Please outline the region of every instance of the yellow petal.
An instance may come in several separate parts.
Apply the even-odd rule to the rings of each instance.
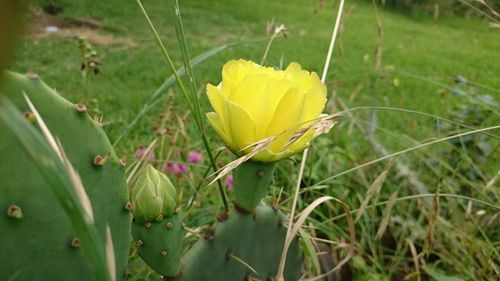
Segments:
[[[215,111],[216,112],[223,118],[224,118],[226,110],[225,107],[224,97],[223,97],[219,88],[211,84],[207,84],[207,95],[210,103]]]
[[[276,141],[269,147],[272,151],[277,152],[284,146],[290,137],[295,131],[300,123],[303,112],[304,94],[300,92],[297,88],[291,88],[282,98],[276,110],[272,121],[267,131],[267,136],[273,136],[280,135]]]
[[[267,137],[266,133],[275,111],[281,99],[290,87],[290,83],[285,80],[276,80],[264,74],[249,75],[241,82],[239,86],[233,89],[229,98],[231,102],[237,104],[247,112],[252,120],[256,128],[256,139],[258,140]]]
[[[309,130],[303,135],[295,141],[287,146],[284,147],[285,150],[288,157],[289,156],[298,153],[305,149],[316,136],[315,135],[315,130],[311,129],[312,130]]]
[[[253,157],[252,156],[252,160],[266,162],[272,162],[277,161],[282,158],[281,154],[280,153],[276,153],[272,151],[269,149],[265,149]],[[251,150],[247,152],[249,153]]]
[[[326,92],[326,87],[322,83],[318,83],[317,86],[308,92],[304,101],[304,109],[303,114],[301,118],[301,123],[305,125],[310,121],[316,120],[320,115],[322,111],[323,111],[327,101]]]
[[[302,71],[302,69],[301,65],[295,62],[291,62],[288,66],[285,71],[288,72],[294,73],[298,73],[298,72]]]
[[[247,74],[251,74],[253,69],[256,69],[257,65],[253,62],[240,59],[241,60],[232,60],[228,62],[223,66],[222,75],[222,80],[224,89],[224,95],[230,92],[232,88],[238,86]]]
[[[208,112],[210,113],[206,113],[207,118],[209,122],[212,127],[225,143],[231,150],[236,151],[237,151],[236,147],[233,144],[230,135],[225,132],[223,123],[219,116],[214,112]]]
[[[228,116],[229,130],[231,137],[232,142],[237,149],[241,149],[247,146],[256,142],[257,140],[255,137],[255,126],[253,122],[247,112],[239,106],[227,100],[226,99],[226,104],[228,112]]]

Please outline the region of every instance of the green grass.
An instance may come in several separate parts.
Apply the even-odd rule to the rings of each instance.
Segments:
[[[265,23],[273,18],[285,24],[291,34],[288,40],[278,39],[272,47],[268,63],[278,66],[282,57],[285,65],[295,60],[308,69],[321,72],[335,13],[330,2],[315,15],[313,3],[305,1],[274,1],[265,5],[252,1],[182,1],[183,18],[192,56],[217,46],[261,39],[265,36]],[[500,88],[500,67],[496,61],[500,60],[498,33],[482,21],[446,18],[433,25],[431,18],[413,19],[392,12],[379,9],[383,30],[383,65],[394,65],[397,70],[404,70],[446,84],[452,81],[453,75],[460,74],[474,81],[495,88]],[[110,127],[111,132],[119,130],[121,126],[132,118],[145,100],[169,74],[153,41],[150,33],[134,1],[124,1],[118,5],[113,1],[61,1],[65,11],[59,17],[66,18],[90,16],[103,20],[106,34],[110,33],[119,37],[130,37],[139,44],[137,48],[125,49],[121,46],[102,47],[96,46],[102,61],[102,73],[93,84],[92,95],[98,99],[107,121],[114,122]],[[373,77],[374,49],[377,41],[374,10],[370,4],[348,1],[346,11],[354,6],[352,14],[346,18],[344,30],[336,50],[328,81],[329,89],[335,89],[338,97],[347,98],[359,83],[365,85],[352,105],[397,106],[433,113],[444,113],[437,92],[440,87],[396,73],[390,73],[389,77],[400,78],[400,88],[392,89],[389,78],[370,86],[368,78]],[[12,69],[22,72],[32,70],[41,74],[43,78],[71,100],[77,100],[83,92],[79,70],[80,54],[76,41],[66,38],[50,37],[36,40],[26,40],[21,43]],[[265,41],[236,46],[212,58],[196,69],[195,74],[198,80],[216,83],[220,80],[220,69],[224,62],[233,58],[245,58],[259,61],[265,47]],[[174,58],[180,63],[180,56],[168,10],[162,1],[147,1],[145,4]],[[340,44],[343,48],[343,56],[338,55]]]
[[[342,99],[349,107],[362,106],[398,107],[438,115],[475,127],[499,125],[498,109],[480,122],[458,120],[452,111],[461,105],[473,108],[472,95],[458,96],[442,89],[454,86],[453,79],[458,74],[486,87],[481,92],[500,100],[500,53],[499,31],[488,27],[485,21],[448,16],[433,22],[432,18],[407,16],[378,7],[377,11],[382,25],[382,60],[380,72],[374,71],[377,40],[375,7],[365,1],[347,1],[344,27],[335,50],[327,82],[330,97],[329,112],[340,110],[336,98]],[[426,261],[467,280],[494,278],[491,270],[482,270],[492,262],[499,266],[498,218],[488,225],[483,217],[467,214],[467,200],[443,196],[439,211],[425,206],[425,199],[414,199],[413,182],[392,167],[383,187],[370,204],[382,202],[397,190],[399,197],[410,196],[396,203],[389,226],[390,231],[381,240],[374,238],[384,213],[384,206],[367,209],[357,224],[359,256],[350,266],[356,278],[378,274],[400,280],[412,271],[412,257],[405,238],[412,239],[420,253],[428,241],[426,234],[430,225],[436,224],[433,250]],[[330,0],[323,9],[314,14],[314,1],[271,1],[237,0],[201,1],[190,0],[180,2],[191,57],[224,44],[237,44],[207,60],[195,68],[195,76],[199,84],[219,82],[222,65],[229,59],[242,58],[260,61],[266,45],[265,25],[271,18],[286,25],[290,35],[287,39],[279,38],[273,44],[267,63],[278,66],[297,60],[304,68],[321,73],[336,12]],[[60,3],[65,11],[57,17],[67,19],[89,16],[102,20],[105,26],[98,33],[133,39],[138,47],[95,45],[102,63],[102,73],[90,82],[91,95],[104,113],[105,129],[113,141],[137,114],[144,103],[170,74],[135,1],[105,1],[35,0],[37,4],[52,2]],[[367,139],[367,128],[373,117],[368,111],[355,111],[353,119],[346,115],[331,133],[319,139],[313,148],[304,181],[304,197],[298,204],[301,209],[314,198],[326,193],[342,199],[353,209],[359,208],[371,184],[383,169],[386,163],[377,164],[315,186],[317,182],[350,168],[381,156]],[[463,143],[458,147],[445,142],[399,157],[431,192],[458,194],[498,205],[498,184],[493,186],[493,192],[480,191],[499,169],[499,141],[490,137],[484,141],[493,149],[482,163],[476,146]],[[81,63],[77,40],[52,36],[39,39],[27,38],[20,41],[11,68],[18,72],[34,71],[71,101],[80,101],[85,91],[79,68]],[[376,137],[390,151],[397,151],[414,145],[423,140],[458,132],[457,127],[437,132],[435,119],[414,114],[382,110],[377,113]],[[181,55],[176,41],[174,26],[165,1],[143,1],[177,66],[182,66]],[[138,144],[148,144],[154,137],[151,125],[157,121],[157,111],[168,106],[162,103],[141,120],[128,138],[117,147],[119,154],[130,156]],[[341,206],[329,205],[318,210],[312,218],[320,234],[333,241],[347,236],[345,221],[319,222],[342,214]],[[279,167],[275,184],[290,190],[297,173],[298,164],[285,160]],[[201,147],[201,141],[193,137],[190,141],[174,141],[181,151]],[[179,91],[172,89],[176,108],[180,115],[186,107]],[[473,166],[483,174],[477,179],[468,179],[465,171]],[[488,216],[494,216],[495,210],[476,202],[472,211],[486,210]],[[187,122],[189,136],[195,136],[195,123]],[[208,112],[210,108],[202,90],[203,109]],[[428,218],[436,211],[441,219],[434,222]],[[399,80],[399,87],[392,86],[394,78]],[[212,138],[217,147],[221,145],[217,138]],[[358,87],[359,91],[353,99],[349,99]],[[476,136],[474,144],[482,141]]]

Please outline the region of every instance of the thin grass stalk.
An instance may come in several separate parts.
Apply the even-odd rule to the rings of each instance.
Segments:
[[[170,0],[169,3],[170,8],[171,16],[174,20],[174,24],[177,38],[177,42],[179,43],[181,54],[183,59],[184,67],[187,76],[189,80],[190,89],[191,89],[190,93],[195,111],[194,110],[193,115],[197,118],[200,125],[201,130],[204,131],[204,124],[201,112],[201,108],[199,102],[197,94],[197,87],[191,62],[184,31],[180,9],[179,5],[177,0]]]
[[[288,245],[286,245],[286,241],[290,238],[292,234],[293,222],[300,189],[300,185],[302,181],[302,177],[304,172],[306,160],[308,155],[308,148],[306,148],[303,153],[300,167],[298,177],[296,183],[291,211],[289,217],[289,221],[286,235],[285,244],[282,253],[278,270],[277,277],[278,281],[284,281],[284,272],[286,260],[288,249]],[[341,0],[339,6],[336,19],[331,38],[328,52],[326,57],[324,66],[321,78],[321,82],[325,83],[336,39],[339,27],[344,5],[345,0]]]
[[[177,73],[176,69],[158,33],[147,12],[142,4],[140,0],[136,0],[144,16],[147,21],[150,28],[153,33],[157,43],[161,49],[168,66],[174,74],[181,91],[182,92],[191,112],[193,112],[195,118],[195,122],[201,135],[204,146],[209,158],[212,167],[215,172],[217,169],[216,162],[211,150],[210,145],[204,131],[203,125],[201,120],[201,116],[197,116],[200,118],[196,118],[197,114],[196,112],[200,112],[199,103],[197,108],[191,100],[187,91],[182,81]],[[226,211],[229,209],[227,200],[223,185],[220,180],[217,183],[221,198],[223,202],[224,207]],[[183,57],[186,56],[184,59],[185,63],[185,67],[186,71],[190,66],[188,53],[186,49],[183,53]],[[196,91],[191,94],[197,100]],[[183,32],[183,28],[179,28],[179,32]],[[194,79],[191,75],[190,79],[195,83]],[[182,26],[182,21],[178,23]],[[185,35],[177,35],[183,37]],[[181,50],[183,45],[181,42]]]
[[[194,103],[193,103],[195,110],[193,113],[197,121],[198,128],[206,151],[213,170],[217,171],[217,165],[205,132],[204,123],[197,93],[198,93],[197,89],[196,82],[190,61],[190,58],[187,46],[187,42],[185,37],[180,8],[177,0],[170,0],[170,4],[172,15],[174,19],[177,38],[179,43],[186,73],[189,78],[191,87],[191,93]],[[225,210],[228,211],[228,205],[227,198],[222,183],[219,179],[217,183],[220,195],[222,199]]]
[[[451,124],[461,127],[473,130],[478,129],[478,128],[471,126],[458,122],[436,115],[424,112],[407,109],[403,108],[393,107],[366,106],[359,106],[357,107],[353,107],[342,111],[341,113],[347,113],[357,111],[372,111],[370,110],[379,111],[391,111],[409,113],[428,117]],[[500,140],[500,136],[486,132],[482,132],[480,133],[499,140]]]
[[[437,193],[440,197],[458,199],[470,201],[479,204],[486,206],[500,212],[500,206],[475,198],[457,194],[445,193]],[[422,194],[405,196],[396,198],[394,201],[397,202],[415,199],[426,198],[432,197],[436,196],[436,193],[428,193],[426,194]],[[346,216],[346,214],[341,214],[322,222],[318,222],[317,227],[324,224],[333,222]],[[389,199],[385,201],[381,201],[371,205],[367,206],[366,209],[369,209],[385,205],[389,203]],[[351,214],[357,213],[360,209],[354,209],[350,210]]]
[[[181,79],[176,70],[175,66],[166,49],[154,25],[147,12],[142,4],[141,0],[136,0],[140,8],[142,13],[148,24],[153,34],[157,44],[160,48],[162,52],[164,58],[167,64],[173,72],[177,82],[191,111],[193,111],[193,104],[189,96]]]
[[[498,126],[493,126],[470,131],[462,133],[449,136],[448,137],[440,138],[417,145],[394,153],[369,161],[349,169],[343,171],[335,175],[322,180],[311,186],[317,186],[325,183],[339,177],[357,170],[374,164],[404,154],[427,146],[446,141],[451,139],[458,138],[469,135],[493,130],[500,129],[500,125],[496,125]]]

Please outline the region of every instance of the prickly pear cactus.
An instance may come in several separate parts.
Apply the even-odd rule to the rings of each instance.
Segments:
[[[79,239],[75,235],[67,217],[47,187],[45,181],[6,126],[0,123],[0,154],[2,158],[0,166],[0,280],[14,280],[18,281],[31,280],[92,280],[92,273],[83,253],[79,247]],[[7,72],[4,77],[4,85],[0,91],[10,97],[20,109],[26,111],[26,117],[31,121],[34,117],[28,110],[22,94],[25,93],[32,101],[54,136],[59,139],[71,162],[81,178],[92,205],[96,225],[102,241],[106,241],[105,236],[105,226],[109,225],[112,234],[118,280],[122,279],[128,257],[131,221],[129,207],[130,206],[123,168],[103,130],[88,116],[83,105],[74,105],[63,98],[41,81],[36,74],[23,75]]]
[[[172,201],[175,196],[175,190],[166,176],[149,165],[140,170],[137,180],[131,181],[130,189],[133,205],[134,222],[132,226],[132,233],[140,256],[151,268],[166,278],[165,280],[192,281],[198,280],[225,281],[270,280],[276,276],[286,235],[286,229],[283,225],[284,215],[279,211],[267,206],[257,206],[269,187],[274,169],[274,164],[247,162],[235,170],[235,192],[240,192],[235,198],[235,211],[221,219],[214,228],[209,228],[204,237],[196,242],[181,260],[184,233],[182,213],[172,212],[177,203]],[[285,280],[298,280],[301,272],[302,262],[302,253],[296,238],[289,248],[285,270]]]
[[[200,239],[192,248],[183,259],[183,264],[178,281],[211,280],[215,281],[252,280],[259,280],[266,281],[276,277],[280,259],[286,234],[286,229],[282,224],[284,216],[278,211],[266,206],[261,206],[254,209],[251,214],[234,213],[226,220],[218,224],[213,231],[206,234],[204,239]],[[298,280],[300,276],[302,263],[302,255],[297,239],[291,245],[287,256],[285,272],[285,280],[294,281]]]

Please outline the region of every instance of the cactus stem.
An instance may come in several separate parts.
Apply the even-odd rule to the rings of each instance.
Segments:
[[[93,162],[94,166],[103,166],[107,163],[109,159],[109,155],[105,155],[104,157],[100,155],[96,155],[94,158]]]
[[[70,245],[72,248],[76,248],[80,247],[80,239],[76,237],[72,239],[70,243]]]
[[[275,167],[275,163],[267,163],[254,161],[250,160],[245,162],[236,168],[233,172],[234,188],[233,192],[234,200],[238,207],[249,212],[257,206],[265,196],[271,184]]]
[[[75,107],[76,111],[81,113],[86,112],[87,108],[86,108],[85,104],[79,103],[75,105]]]
[[[143,245],[144,244],[143,240],[137,240],[136,243],[137,246],[139,247]]]
[[[30,111],[26,111],[28,112],[24,112],[24,117],[29,121],[32,123],[34,123],[36,120],[36,116]]]
[[[168,252],[164,250],[160,252],[160,255],[164,257],[166,257],[168,254]]]
[[[173,228],[173,224],[170,222],[169,221],[166,225],[167,229],[170,230]]]
[[[16,219],[22,219],[24,218],[24,214],[22,210],[19,206],[13,204],[8,207],[7,212],[8,217]]]

